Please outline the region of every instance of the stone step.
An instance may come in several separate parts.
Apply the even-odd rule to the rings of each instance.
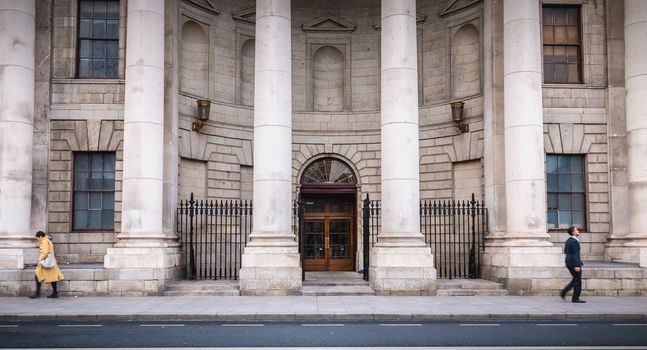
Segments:
[[[302,295],[307,296],[350,296],[371,295],[375,295],[375,291],[371,287],[367,285],[363,286],[352,285],[352,286],[347,285],[343,286],[320,286],[304,285],[302,288]]]
[[[487,280],[479,279],[437,279],[437,289],[440,290],[446,289],[451,290],[461,289],[468,290],[499,290],[504,289],[504,286],[500,283],[495,282]]]
[[[224,296],[239,295],[239,282],[236,280],[181,280],[168,285],[164,295],[171,296]]]
[[[167,296],[239,296],[240,294],[238,289],[234,290],[215,290],[211,291],[205,290],[197,290],[188,292],[184,291],[165,291],[164,295]]]
[[[436,293],[437,296],[508,296],[508,291],[504,289],[438,289]]]
[[[364,281],[362,274],[355,272],[333,272],[323,271],[321,272],[306,272],[302,288],[302,295],[313,296],[346,296],[369,295],[375,295],[375,291],[370,286],[368,281]]]

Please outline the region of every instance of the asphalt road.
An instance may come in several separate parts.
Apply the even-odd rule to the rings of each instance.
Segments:
[[[121,322],[75,323],[38,322],[0,323],[0,348],[57,348],[80,347],[86,348],[153,347],[389,347],[490,346],[495,347],[528,346],[590,347],[597,346],[643,346],[647,350],[647,323],[557,322],[540,322],[536,322],[472,323],[371,323],[359,322],[337,323],[287,323],[281,322],[255,323],[187,322]]]

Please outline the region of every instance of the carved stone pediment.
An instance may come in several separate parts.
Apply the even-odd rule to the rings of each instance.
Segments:
[[[480,2],[482,0],[450,0],[440,13],[440,17],[445,17],[454,13],[458,12],[462,10],[470,7]]]
[[[216,5],[216,0],[184,0],[184,1],[192,4],[215,14],[219,14],[220,11],[216,9],[215,3]]]
[[[416,24],[419,25],[425,22],[426,20],[426,15],[422,14],[416,14]],[[373,27],[377,30],[381,29],[381,18],[374,23]]]
[[[232,13],[232,16],[234,20],[240,21],[248,23],[255,24],[255,17],[256,9],[257,8],[254,7],[250,8],[239,11]]]
[[[340,18],[331,15],[327,15],[313,20],[303,24],[302,29],[307,32],[309,31],[314,32],[328,31],[339,32],[351,32],[355,30],[356,26],[353,24]]]

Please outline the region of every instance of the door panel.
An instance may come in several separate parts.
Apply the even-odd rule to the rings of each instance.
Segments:
[[[329,230],[328,230],[330,246],[329,265],[329,270],[352,270],[353,267],[352,252],[351,218],[345,218],[343,219],[329,219]]]
[[[302,237],[304,245],[304,270],[309,271],[353,271],[355,256],[354,248],[355,232],[354,226],[355,220],[353,216],[355,207],[352,196],[343,198],[318,196],[307,198],[307,203],[304,220]]]
[[[304,261],[306,270],[320,271],[326,269],[325,242],[325,219],[315,219],[309,218],[304,220],[303,228],[304,250]]]

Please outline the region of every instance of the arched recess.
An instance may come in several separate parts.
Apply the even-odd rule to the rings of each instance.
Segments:
[[[302,226],[303,230],[299,233],[302,246],[303,261],[304,271],[353,271],[357,265],[358,247],[360,247],[357,234],[357,197],[356,174],[350,166],[341,160],[324,155],[313,160],[306,165],[300,176],[300,196],[305,206]]]
[[[242,105],[253,106],[254,98],[254,92],[255,46],[255,39],[247,39],[241,47],[240,78],[240,95],[241,99],[240,101]]]
[[[182,27],[180,47],[180,89],[185,92],[202,97],[208,97],[208,38],[202,26],[192,20],[188,20]]]
[[[481,90],[480,53],[480,49],[479,30],[472,24],[465,24],[453,34],[451,45],[451,68],[452,90],[452,98],[457,99],[478,94]]]
[[[337,48],[330,46],[324,46],[316,50],[313,56],[313,108],[315,111],[332,112],[344,111],[344,68],[345,62],[343,54]]]

